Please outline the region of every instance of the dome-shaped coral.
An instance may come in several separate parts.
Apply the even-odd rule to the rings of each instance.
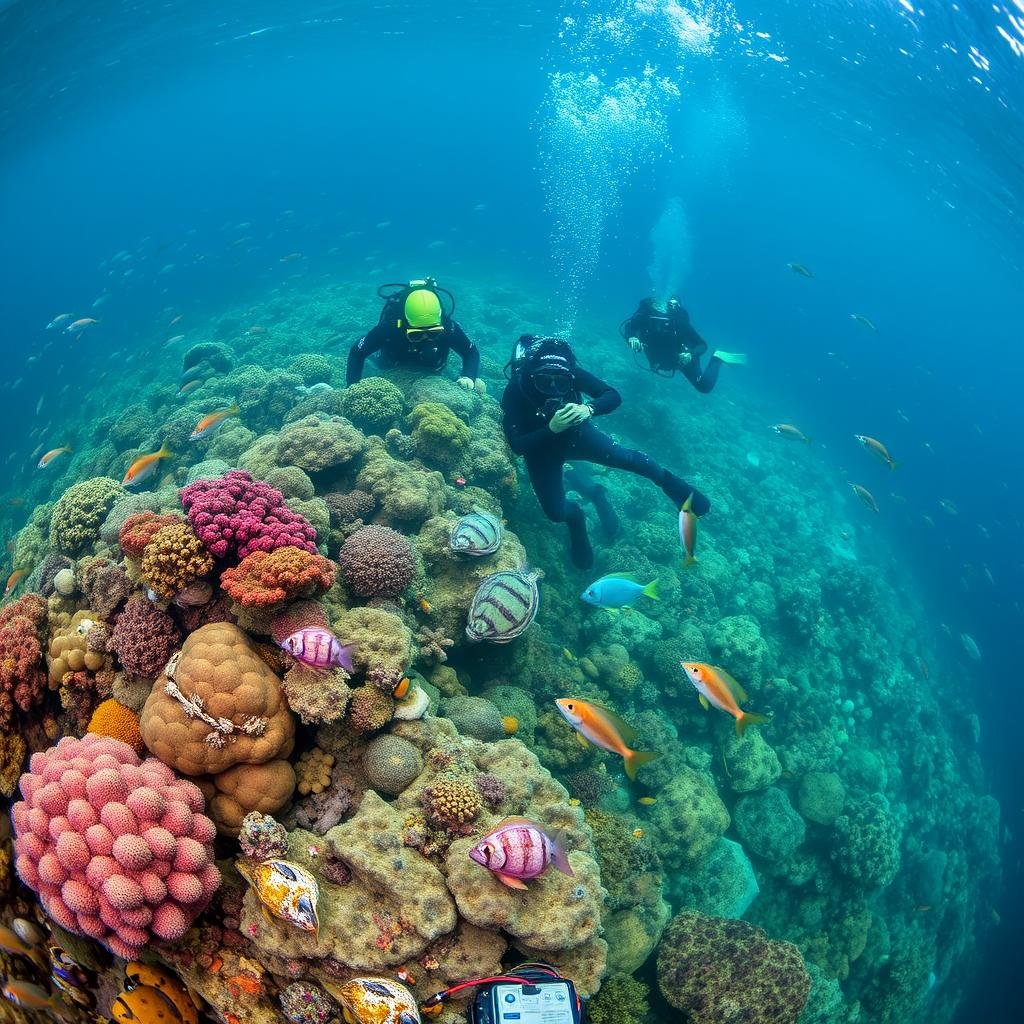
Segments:
[[[362,766],[367,779],[374,790],[392,797],[397,796],[413,782],[423,769],[423,760],[419,750],[409,741],[391,734],[384,734],[370,741],[363,754]]]
[[[119,957],[132,961],[152,940],[178,940],[208,903],[221,881],[213,853],[214,824],[203,813],[204,799],[196,785],[176,778],[171,768],[151,757],[142,762],[130,746],[112,738],[90,734],[79,740],[67,736],[50,750],[32,755],[30,770],[20,781],[23,799],[12,808],[18,874],[27,886],[37,892],[49,917],[66,930],[98,940]]]
[[[277,442],[276,457],[278,464],[297,466],[308,472],[316,472],[347,464],[362,453],[366,441],[362,433],[347,420],[340,417],[320,417],[312,415],[288,424],[281,431]]]
[[[142,556],[141,575],[146,585],[161,597],[168,599],[213,570],[214,564],[212,557],[187,523],[177,522],[160,529],[145,548]]]
[[[365,685],[353,690],[348,711],[348,720],[352,729],[359,733],[368,733],[383,728],[393,717],[395,704],[392,696],[373,686]]]
[[[442,777],[435,779],[433,783],[423,791],[421,799],[428,816],[439,825],[450,830],[458,831],[467,824],[475,820],[483,809],[483,799],[480,792],[472,781],[456,777]]]
[[[139,754],[145,750],[139,727],[139,717],[135,712],[124,706],[114,699],[110,698],[99,704],[93,713],[87,727],[87,732],[120,740],[133,748]]]
[[[221,586],[232,599],[244,607],[266,607],[297,598],[308,598],[327,590],[334,584],[335,572],[333,563],[321,555],[294,546],[283,546],[270,551],[254,551],[244,557],[238,566],[225,570],[221,576]]]
[[[119,530],[118,541],[125,554],[136,559],[141,559],[146,547],[164,527],[183,522],[183,518],[176,513],[159,514],[149,510],[142,510],[128,516]]]
[[[65,491],[54,507],[51,515],[49,536],[51,545],[64,554],[75,556],[84,553],[97,539],[100,527],[117,497],[123,493],[121,485],[114,479],[107,477],[96,477],[74,484]]]
[[[407,418],[412,428],[412,435],[418,455],[425,460],[443,466],[454,466],[464,457],[471,438],[470,430],[461,419],[444,404],[437,402],[424,402],[415,406]]]
[[[402,414],[404,403],[404,398],[400,389],[386,378],[375,376],[365,378],[347,387],[343,393],[342,404],[343,413],[364,432],[382,435],[393,425]]]
[[[330,513],[331,525],[335,527],[346,526],[358,520],[366,520],[372,515],[376,504],[373,496],[365,491],[355,489],[348,492],[332,492],[325,495],[323,499]]]
[[[370,525],[356,530],[342,545],[338,558],[343,580],[352,592],[363,598],[397,597],[411,582],[415,571],[415,559],[411,543],[405,536],[386,526]]]

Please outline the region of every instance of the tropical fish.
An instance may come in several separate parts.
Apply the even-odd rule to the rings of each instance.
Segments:
[[[256,324],[247,328],[246,333],[250,335],[261,335],[266,333],[267,329],[261,325]]]
[[[417,600],[417,605],[421,612],[428,615],[432,613],[432,606],[426,598],[421,596]]]
[[[177,975],[159,965],[134,961],[127,964],[125,968],[126,989],[133,991],[144,986],[157,990],[162,995],[172,1004],[180,1021],[184,1024],[198,1024],[199,1014],[193,998],[188,988]]]
[[[539,877],[550,864],[563,873],[572,877],[574,873],[566,854],[562,837],[549,834],[541,825],[522,817],[511,817],[487,834],[479,843],[468,851],[469,858],[488,869],[505,885],[517,889],[527,889],[524,880]]]
[[[177,397],[182,397],[185,395],[201,386],[205,382],[202,380],[192,380],[186,382],[181,385],[177,393]]]
[[[481,509],[475,508],[471,513],[463,516],[456,522],[451,531],[449,541],[449,547],[451,551],[478,557],[490,554],[498,550],[502,541],[503,529],[501,522],[493,515]]]
[[[181,334],[177,334],[169,338],[164,344],[165,346],[169,346],[177,343],[185,339],[185,335]]]
[[[780,436],[788,437],[792,439],[802,441],[806,443],[811,443],[811,439],[805,435],[801,430],[792,424],[784,423],[772,425],[771,429]]]
[[[502,726],[506,735],[513,735],[518,732],[519,726],[519,721],[517,717],[512,715],[506,715],[501,717]]]
[[[279,262],[284,263],[289,263],[297,261],[303,258],[303,254],[300,252],[292,252],[280,258]]]
[[[951,500],[944,498],[939,500],[939,505],[950,515],[955,516],[959,515],[959,509]]]
[[[642,828],[637,828],[632,831],[633,837],[638,840],[644,838],[646,834]]]
[[[1,991],[5,999],[24,1010],[48,1010],[63,1017],[68,1016],[69,1010],[58,996],[51,995],[34,983],[25,980],[11,979],[6,981]]]
[[[11,927],[16,935],[25,943],[30,946],[40,946],[46,938],[46,934],[35,924],[26,918],[16,917],[11,921]]]
[[[87,317],[81,318],[70,323],[64,328],[64,333],[69,333],[80,332],[99,323],[97,319]]]
[[[979,662],[982,658],[979,646],[971,635],[967,633],[961,633],[960,636],[961,643],[965,651],[974,660]]]
[[[412,684],[410,679],[408,676],[404,676],[394,688],[392,692],[393,696],[398,700],[405,698],[409,691]]]
[[[269,859],[251,867],[240,861],[237,866],[240,873],[250,884],[263,905],[265,916],[273,915],[304,931],[318,935],[319,925],[317,906],[319,892],[316,880],[305,868],[288,860]]]
[[[473,597],[467,616],[466,635],[472,641],[480,642],[507,643],[524,632],[534,620],[539,607],[538,572],[524,569],[503,571],[489,575],[480,583]]]
[[[122,481],[122,486],[128,487],[139,485],[156,471],[159,461],[174,454],[164,445],[156,452],[144,455],[135,460],[128,469]]]
[[[712,704],[717,708],[726,712],[736,719],[736,734],[742,736],[748,725],[761,724],[770,720],[767,716],[742,711],[738,705],[747,700],[747,696],[737,681],[723,669],[703,663],[680,662],[688,678],[698,692],[701,705],[706,711]]]
[[[23,569],[15,569],[10,575],[7,581],[3,597],[7,597],[13,591],[27,574],[27,570]]]
[[[637,802],[642,805],[648,806],[653,805],[657,802],[657,798],[652,796],[647,795],[639,798]]]
[[[167,325],[169,328],[174,326],[183,320],[183,314],[178,314],[169,321]]]
[[[632,605],[638,597],[642,595],[654,599],[658,599],[658,580],[656,579],[645,585],[638,582],[630,573],[614,573],[605,575],[590,585],[581,595],[581,601],[603,608],[616,609],[628,605]]]
[[[854,492],[860,499],[865,506],[877,513],[880,511],[872,494],[865,488],[858,484],[853,483],[851,486]]]
[[[630,779],[635,779],[637,770],[640,766],[661,756],[660,752],[640,751],[630,748],[637,738],[635,730],[611,710],[577,698],[559,698],[555,702],[561,714],[579,734],[592,743],[623,758],[625,772]]]
[[[35,949],[12,930],[0,923],[0,949],[8,953],[24,957],[29,959],[43,970],[47,971],[49,966],[39,950]]]
[[[353,644],[342,644],[335,635],[324,627],[305,627],[282,640],[280,647],[302,664],[319,671],[326,671],[334,667],[340,667],[350,674],[353,672],[352,654],[357,646]]]
[[[90,975],[67,954],[59,945],[51,944],[46,948],[49,955],[49,967],[50,981],[60,992],[64,999],[87,1010],[95,1010],[96,1000],[94,993],[96,986],[96,978]]]
[[[807,278],[813,279],[814,275],[807,267],[799,263],[787,263],[787,268],[796,273]]]
[[[208,438],[227,418],[240,414],[240,407],[234,402],[230,407],[212,413],[202,418],[188,438],[193,441]]]
[[[895,470],[897,463],[892,458],[885,445],[880,441],[872,437],[864,435],[854,435],[855,439],[863,445],[865,449],[876,455],[879,459],[887,464],[891,470]]]
[[[71,446],[64,446],[59,448],[53,449],[43,454],[38,463],[36,468],[45,468],[58,456],[72,451]]]
[[[857,323],[874,332],[876,332],[877,328],[870,319],[863,315],[858,313],[851,313],[849,317]]]
[[[111,1020],[116,1024],[186,1024],[175,1004],[166,992],[149,985],[138,985],[124,990],[116,997],[111,1005]],[[197,1021],[198,1015],[193,1006],[193,1012]]]
[[[321,979],[321,984],[341,1006],[346,1024],[421,1024],[421,1017],[413,994],[403,985],[389,978],[379,977],[356,977],[342,984],[328,979]]]
[[[695,553],[697,538],[697,517],[692,511],[692,492],[681,507],[678,519],[678,530],[684,556],[684,566],[690,566],[697,561]]]
[[[63,313],[54,317],[46,326],[47,331],[66,323],[72,317],[72,313]]]

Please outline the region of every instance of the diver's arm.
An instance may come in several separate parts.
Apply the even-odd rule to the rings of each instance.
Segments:
[[[517,396],[511,389],[519,387],[513,383],[508,386],[502,399],[503,418],[502,425],[509,448],[517,455],[530,454],[551,439],[552,433],[547,424],[537,427],[533,425],[536,421],[533,407],[523,399]]]
[[[449,332],[449,343],[451,348],[462,357],[462,367],[461,376],[473,380],[478,379],[480,366],[480,353],[476,345],[471,341],[457,322],[451,321]]]
[[[576,386],[584,393],[593,399],[588,403],[592,409],[594,415],[604,415],[613,411],[621,405],[621,396],[618,391],[608,384],[587,371],[577,366],[574,374]]]
[[[383,343],[383,331],[378,324],[355,343],[350,350],[347,363],[346,384],[350,385],[359,381],[362,375],[365,362],[367,357],[380,350]]]

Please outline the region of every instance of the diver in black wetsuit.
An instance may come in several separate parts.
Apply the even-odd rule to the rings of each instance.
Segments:
[[[691,494],[694,514],[703,515],[710,509],[710,500],[685,481],[654,462],[646,453],[623,447],[589,421],[594,417],[609,414],[622,403],[617,390],[577,365],[571,346],[561,339],[526,336],[520,338],[510,365],[513,371],[502,397],[503,429],[511,451],[524,456],[530,481],[544,513],[554,522],[565,522],[569,528],[571,560],[578,568],[589,568],[594,560],[582,508],[566,498],[563,472],[566,462],[590,462],[642,475],[658,485],[678,509]],[[578,479],[570,478],[570,484],[575,487]]]
[[[693,327],[688,313],[675,296],[668,300],[664,313],[658,309],[653,299],[647,298],[641,300],[635,313],[620,326],[620,332],[634,352],[643,351],[647,356],[650,368],[655,373],[673,375],[678,369],[700,393],[709,393],[717,382],[720,367],[724,363],[744,364],[747,358],[742,354],[715,351],[705,367],[701,370],[701,357],[708,351],[708,344]]]
[[[478,378],[480,362],[479,351],[452,316],[454,300],[450,292],[439,288],[431,278],[411,282],[407,285],[385,285],[377,292],[385,301],[378,323],[352,346],[348,357],[346,383],[353,384],[361,379],[366,359],[375,353],[380,366],[403,366],[417,368],[434,373],[443,370],[452,349],[462,357],[462,367],[458,382],[462,387],[484,391],[484,383]],[[451,301],[449,311],[443,310],[440,293],[447,295]]]

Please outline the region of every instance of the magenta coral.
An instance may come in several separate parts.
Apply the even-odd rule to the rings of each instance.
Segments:
[[[130,600],[118,615],[107,645],[116,655],[126,672],[138,678],[152,679],[159,675],[167,663],[172,653],[181,645],[181,635],[172,618],[144,598],[137,597]]]
[[[214,824],[204,813],[203,793],[192,783],[178,778],[170,768],[153,758],[142,761],[127,743],[90,733],[81,740],[65,736],[54,748],[32,755],[30,770],[20,778],[22,800],[12,807],[17,871],[23,882],[39,894],[41,904],[53,921],[69,931],[93,937],[122,959],[133,960],[153,939],[178,940],[210,900],[222,881],[214,862]]]
[[[396,597],[411,583],[415,570],[415,561],[412,546],[407,538],[389,527],[378,525],[369,525],[356,530],[342,545],[338,558],[343,579],[351,591],[360,596],[369,598]]]
[[[9,729],[16,707],[26,713],[41,704],[47,691],[47,674],[42,664],[41,627],[46,618],[46,602],[36,594],[26,594],[0,611],[0,729]]]
[[[231,470],[220,478],[198,480],[182,489],[181,500],[195,533],[213,555],[222,559],[236,554],[240,559],[254,551],[270,551],[283,546],[291,546],[315,553],[316,531],[305,518],[286,507],[282,493],[264,482],[256,481],[245,471]]]

